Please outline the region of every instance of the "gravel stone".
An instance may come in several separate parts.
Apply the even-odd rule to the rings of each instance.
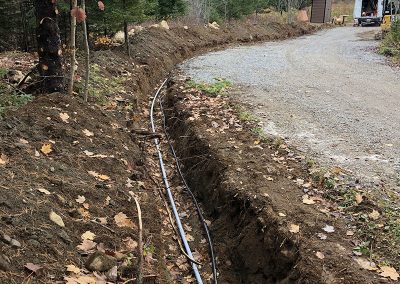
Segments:
[[[186,61],[182,66],[183,71],[195,81],[212,82],[214,78],[224,78],[233,82],[238,88],[233,91],[238,99],[246,103],[252,103],[260,111],[268,115],[259,118],[264,124],[263,129],[269,134],[286,137],[291,145],[306,153],[323,165],[340,167],[352,170],[355,176],[361,176],[364,183],[372,185],[381,178],[400,193],[400,186],[394,182],[400,175],[400,132],[395,130],[400,128],[400,69],[389,65],[386,58],[375,51],[379,43],[373,38],[380,28],[343,27],[319,31],[315,34],[287,40],[234,48],[211,53]]]

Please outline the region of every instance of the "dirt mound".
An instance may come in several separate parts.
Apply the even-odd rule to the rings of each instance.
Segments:
[[[380,269],[366,259],[354,256],[353,249],[355,238],[335,209],[336,205],[322,198],[323,189],[307,172],[303,157],[298,156],[283,143],[261,138],[257,135],[255,123],[240,117],[228,99],[208,97],[192,88],[187,88],[183,81],[179,81],[170,88],[167,104],[169,108],[168,117],[169,131],[174,139],[178,153],[185,166],[185,174],[188,178],[189,184],[204,204],[207,211],[212,217],[211,229],[214,235],[216,249],[220,260],[221,280],[230,283],[382,283],[387,280],[360,268],[375,270]]]
[[[162,29],[151,28],[140,33],[132,39],[132,59],[127,58],[120,50],[103,50],[93,53],[93,62],[97,64],[97,71],[92,73],[90,104],[85,104],[80,99],[57,94],[42,96],[16,111],[8,113],[0,123],[0,200],[2,235],[0,258],[1,283],[20,283],[27,281],[34,283],[56,283],[65,280],[76,283],[80,277],[82,281],[113,281],[117,278],[122,281],[135,276],[137,255],[137,213],[129,191],[139,196],[144,212],[144,235],[147,237],[145,272],[151,279],[150,283],[175,283],[183,280],[180,272],[187,260],[172,245],[174,233],[168,225],[168,218],[155,186],[150,176],[160,177],[156,174],[157,164],[151,153],[146,152],[146,137],[138,137],[132,134],[131,130],[148,127],[147,120],[148,98],[157,82],[171,71],[177,63],[196,54],[230,44],[275,39],[281,39],[314,31],[317,27],[261,22],[255,24],[251,22],[235,23],[217,30],[200,27]],[[86,261],[93,260],[90,256],[94,251],[104,266],[95,268]],[[172,252],[179,257],[179,262],[170,264]],[[293,259],[284,267],[293,265]]]
[[[211,50],[223,48],[230,44],[240,44],[261,41],[285,39],[290,37],[303,35],[314,32],[322,27],[306,24],[296,24],[290,25],[261,19],[255,22],[249,20],[245,21],[233,22],[223,26],[218,30],[213,29],[202,26],[190,26],[187,30],[183,27],[174,27],[168,30],[154,27],[145,30],[134,36],[131,40],[131,48],[132,60],[123,55],[124,51],[123,47],[117,48],[117,52],[103,51],[97,52],[94,57],[96,62],[100,63],[110,69],[115,69],[116,66],[121,66],[126,65],[126,68],[131,71],[134,81],[131,86],[134,93],[146,99],[155,86],[161,79],[166,77],[168,73],[172,71],[175,65],[191,57]],[[126,64],[130,61],[133,64]]]
[[[158,234],[160,218],[157,209],[160,204],[147,202],[148,195],[139,193],[150,185],[145,177],[143,165],[143,155],[127,130],[121,126],[114,116],[96,106],[85,104],[79,100],[60,94],[53,94],[38,98],[0,122],[2,164],[0,173],[2,240],[9,245],[2,245],[1,255],[10,261],[8,272],[2,275],[3,279],[9,279],[6,283],[21,283],[26,276],[22,269],[26,263],[33,263],[45,268],[41,276],[53,282],[62,280],[67,264],[82,267],[86,255],[97,249],[121,260],[132,259],[137,243],[136,208],[127,191],[131,190],[140,195],[144,208],[147,213],[145,226],[151,230],[145,234]],[[77,248],[85,238],[83,234],[88,231],[95,233],[94,243],[87,243],[85,248]],[[64,226],[58,225],[49,218],[52,211],[63,219]],[[7,236],[17,241],[16,245],[6,242]],[[127,271],[132,270],[132,266],[124,265]],[[152,272],[158,269],[149,267]],[[88,234],[88,240],[94,239]],[[118,215],[121,223],[117,224]],[[126,214],[128,220],[120,213]]]

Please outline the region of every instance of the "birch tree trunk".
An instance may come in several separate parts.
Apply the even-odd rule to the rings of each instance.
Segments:
[[[70,61],[70,71],[69,78],[68,91],[68,95],[72,95],[73,91],[74,81],[75,71],[76,51],[76,37],[75,39],[76,31],[76,18],[75,16],[71,16],[71,24],[70,45],[70,50],[71,54]],[[72,9],[74,9],[77,5],[77,0],[72,0]]]
[[[85,42],[85,73],[84,92],[84,101],[87,102],[88,100],[88,91],[89,75],[90,65],[89,67],[90,61],[90,55],[88,39],[87,27],[86,18],[83,22],[84,44]],[[81,0],[81,5],[83,10],[85,11],[85,0]]]

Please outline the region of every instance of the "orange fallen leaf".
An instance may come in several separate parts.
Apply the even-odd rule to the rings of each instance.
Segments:
[[[66,123],[69,123],[68,118],[69,120],[69,115],[66,113],[60,113],[59,115],[62,121]]]
[[[381,271],[383,271],[379,274],[384,277],[388,277],[392,280],[397,281],[400,276],[398,272],[397,272],[395,268],[387,266],[384,266],[380,267]]]
[[[368,216],[372,219],[375,220],[379,219],[380,215],[380,214],[377,210],[373,210]]]
[[[90,231],[87,231],[81,235],[81,238],[84,240],[94,240],[94,239],[96,235]]]
[[[127,217],[127,215],[122,212],[121,212],[114,216],[114,218],[115,222],[118,227],[126,227],[133,228],[134,226],[134,224],[132,220]]]
[[[361,194],[357,193],[355,196],[356,203],[358,204],[362,203],[363,199],[363,196]]]
[[[0,157],[0,165],[4,165],[8,163],[9,161],[8,157],[4,154],[1,154]]]
[[[47,143],[43,144],[41,148],[41,152],[47,155],[48,154],[52,152],[53,151],[52,146],[50,143]]]
[[[79,246],[78,244],[77,249],[81,251],[88,252],[92,250],[96,247],[97,243],[91,240],[83,240],[83,241]]]
[[[74,200],[78,203],[81,204],[83,204],[85,202],[86,198],[84,196],[78,195],[78,198]]]
[[[299,225],[294,224],[290,224],[289,229],[290,232],[293,233],[299,233],[300,227]]]
[[[81,273],[80,272],[80,269],[74,265],[66,265],[67,271],[70,272],[77,274]]]

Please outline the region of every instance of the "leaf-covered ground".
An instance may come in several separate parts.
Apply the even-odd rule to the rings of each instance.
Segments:
[[[182,255],[163,200],[160,196],[161,182],[158,166],[151,140],[145,132],[148,128],[148,98],[152,95],[154,86],[179,62],[197,53],[232,43],[284,38],[311,32],[317,28],[310,26],[290,26],[270,21],[250,22],[232,23],[218,30],[204,27],[174,27],[169,30],[158,28],[147,28],[132,39],[133,58],[129,59],[121,53],[122,49],[97,51],[92,54],[92,59],[89,103],[84,103],[79,96],[69,97],[62,94],[43,95],[35,98],[24,106],[20,105],[7,109],[0,124],[0,223],[2,227],[0,250],[1,281],[8,283],[78,283],[132,282],[136,276],[138,256],[142,253],[144,257],[143,273],[148,283],[192,283],[193,279],[187,260]],[[168,167],[176,190],[179,209],[185,217],[185,227],[190,239],[196,246],[195,258],[202,263],[202,273],[205,280],[210,278],[206,245],[191,205],[181,186],[174,176],[173,168]],[[34,64],[35,57],[24,54],[2,54],[1,70],[14,68],[27,73]],[[133,197],[137,197],[142,208],[144,245],[143,252],[138,252],[138,215]],[[2,90],[10,91],[10,82],[5,78],[3,83],[9,86]],[[223,266],[228,267],[232,261],[227,257]],[[78,82],[76,92],[80,92],[81,86]]]

